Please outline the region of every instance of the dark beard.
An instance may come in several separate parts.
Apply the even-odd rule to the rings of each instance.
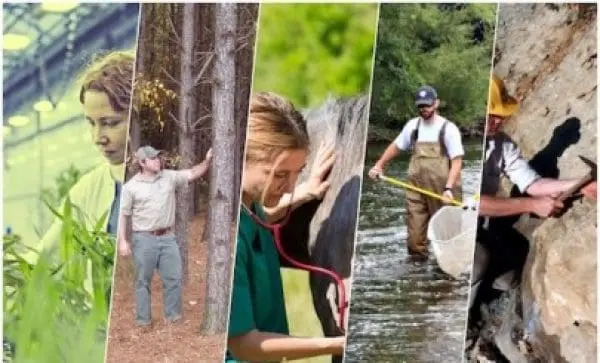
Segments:
[[[431,112],[427,117],[425,116],[421,113],[419,113],[421,118],[424,120],[428,121],[432,119],[434,117],[435,113],[436,112]]]

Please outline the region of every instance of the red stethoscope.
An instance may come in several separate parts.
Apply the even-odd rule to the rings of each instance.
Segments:
[[[258,224],[272,232],[277,250],[284,259],[293,266],[310,272],[320,273],[328,276],[334,280],[336,284],[338,293],[338,303],[337,305],[340,318],[340,322],[338,326],[342,333],[345,334],[344,324],[345,320],[345,310],[348,306],[348,302],[346,296],[345,286],[342,277],[334,271],[317,266],[302,263],[291,258],[284,250],[281,240],[281,233],[282,229],[289,220],[291,213],[291,202],[290,205],[287,209],[285,217],[282,221],[276,224],[269,224],[263,221],[248,208],[243,206],[249,214]],[[290,200],[293,200],[293,196]]]

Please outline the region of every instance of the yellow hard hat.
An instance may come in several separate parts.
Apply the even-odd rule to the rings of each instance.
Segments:
[[[518,109],[519,103],[517,99],[510,95],[508,93],[504,84],[503,80],[493,74],[490,84],[490,97],[488,107],[488,114],[504,117],[509,117]]]

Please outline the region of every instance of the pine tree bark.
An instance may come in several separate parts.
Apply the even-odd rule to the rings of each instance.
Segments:
[[[180,79],[180,84],[178,117],[180,129],[178,151],[182,161],[180,167],[182,169],[191,168],[195,163],[196,159],[195,152],[195,139],[191,129],[196,116],[196,107],[193,76],[195,28],[195,5],[187,2],[183,7],[181,42]],[[175,226],[182,262],[183,280],[188,281],[188,243],[187,232],[189,222],[194,215],[193,186],[183,186],[177,193],[177,204],[178,218]]]
[[[231,218],[234,199],[232,186],[234,182],[235,153],[232,148],[236,141],[235,108],[235,93],[236,87],[235,70],[235,44],[237,24],[236,4],[226,3],[215,4],[215,62],[213,72],[213,133],[212,144],[214,157],[210,183],[208,223],[209,251],[204,331],[208,334],[217,334],[226,332],[226,323],[229,310],[230,270],[232,259],[231,243],[233,236]]]
[[[253,70],[254,50],[258,9],[258,4],[240,4],[237,11],[238,22],[237,26],[236,81],[235,102],[236,138],[234,178],[234,207],[232,210],[232,219],[235,223],[238,217],[239,209],[238,209],[243,169],[248,112]]]
[[[211,145],[212,104],[212,88],[211,84],[213,64],[214,62],[212,53],[214,48],[214,4],[197,4],[196,24],[195,49],[196,54],[195,61],[196,71],[196,76],[200,75],[200,71],[205,70],[195,86],[196,93],[197,117],[203,117],[203,121],[195,126],[196,150],[196,154],[201,156],[205,155]],[[195,212],[205,213],[208,209],[208,184],[196,183],[195,192]],[[207,241],[207,235],[203,230],[201,239],[203,242]],[[204,116],[211,115],[210,119]]]
[[[143,9],[140,13],[140,19],[138,27],[138,44],[136,51],[136,57],[134,70],[133,85],[135,85],[136,74],[143,73],[145,72],[144,66],[145,64],[145,53],[138,50],[141,49],[148,49],[145,45],[146,41],[141,37],[139,35],[146,33],[147,29],[146,23],[148,18],[148,14],[152,9]],[[129,131],[129,138],[128,151],[129,155],[133,155],[140,146],[140,141],[141,131],[138,117],[132,109],[130,120]],[[136,96],[132,91],[132,97],[136,97]]]

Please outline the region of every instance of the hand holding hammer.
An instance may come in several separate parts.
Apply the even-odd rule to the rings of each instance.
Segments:
[[[575,184],[572,187],[560,194],[557,200],[563,202],[568,198],[579,195],[583,195],[592,199],[596,200],[597,188],[596,184],[597,176],[597,164],[589,159],[582,156],[578,156],[582,161],[590,167],[590,171]]]

